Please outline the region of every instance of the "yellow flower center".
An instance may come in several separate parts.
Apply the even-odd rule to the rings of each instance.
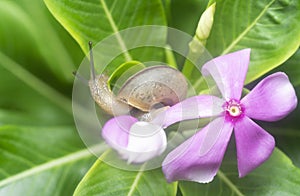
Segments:
[[[232,105],[228,108],[227,112],[228,111],[231,116],[236,117],[240,115],[241,115],[242,111],[240,106],[238,105]]]

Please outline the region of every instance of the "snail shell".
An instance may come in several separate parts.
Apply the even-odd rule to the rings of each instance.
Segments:
[[[187,94],[187,83],[185,77],[179,71],[168,66],[153,66],[144,69],[134,75],[127,80],[121,88],[118,93],[117,98],[122,101],[140,110],[145,112],[149,112],[156,104],[162,104],[165,106],[171,106],[179,102],[185,98]]]
[[[109,114],[114,115],[126,115],[130,114],[141,119],[151,119],[151,114],[154,110],[165,107],[163,106],[171,106],[179,102],[185,98],[187,94],[187,82],[181,72],[168,66],[154,66],[143,69],[132,76],[124,83],[116,95],[109,89],[107,81],[108,81],[108,77],[102,74],[96,76],[95,72],[92,48],[92,42],[89,42],[90,54],[91,77],[89,84],[91,94],[96,103],[105,111]]]
[[[107,85],[108,77],[102,74],[97,76],[89,81],[89,85],[92,96],[95,101],[103,110],[112,115],[120,115],[131,114],[139,118],[149,118],[147,113],[156,106],[171,106],[179,102],[185,98],[187,93],[187,83],[184,76],[177,70],[167,66],[154,66],[143,69],[132,76],[122,85],[116,96],[109,89]]]

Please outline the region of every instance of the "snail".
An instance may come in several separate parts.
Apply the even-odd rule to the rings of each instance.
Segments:
[[[91,77],[89,81],[89,86],[92,97],[97,104],[107,113],[111,115],[127,115],[129,114],[133,116],[146,121],[150,121],[154,113],[161,110],[163,108],[171,106],[183,100],[187,94],[187,82],[184,76],[177,70],[168,66],[162,65],[153,66],[145,68],[136,73],[127,79],[127,80],[115,95],[108,86],[108,82],[109,77],[104,74],[96,75],[95,72],[92,48],[92,43],[89,41],[90,53]]]

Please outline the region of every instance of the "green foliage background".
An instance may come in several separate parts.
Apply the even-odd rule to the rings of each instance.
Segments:
[[[200,16],[209,4],[215,2],[204,0],[125,0],[91,0],[87,1],[51,0],[16,1],[4,0],[0,2],[0,179],[0,195],[70,195],[74,194],[81,195],[205,195],[294,195],[300,192],[300,130],[299,121],[300,111],[299,107],[285,119],[279,122],[260,124],[276,137],[277,148],[268,162],[243,179],[238,179],[233,145],[226,155],[222,167],[215,180],[209,184],[202,184],[183,182],[168,184],[159,169],[148,172],[127,172],[112,168],[99,160],[87,150],[79,137],[73,122],[71,97],[73,78],[72,72],[78,68],[87,50],[87,41],[97,42],[114,32],[106,13],[111,14],[118,30],[134,26],[147,24],[166,25],[179,29],[194,36]],[[218,0],[211,34],[207,41],[207,47],[213,56],[216,56],[247,47],[252,48],[251,62],[246,83],[256,82],[264,75],[277,71],[283,71],[287,73],[296,90],[298,97],[300,92],[300,0],[264,0],[260,1],[226,0]],[[192,74],[193,67],[187,64],[182,72],[201,90],[201,76]],[[178,58],[177,62],[180,69],[184,64],[184,59]],[[96,150],[103,151],[103,146],[99,143]],[[167,45],[168,36],[164,34],[165,40]],[[138,56],[138,51],[131,56]]]

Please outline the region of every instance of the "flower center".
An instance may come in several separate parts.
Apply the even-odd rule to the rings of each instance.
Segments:
[[[238,100],[237,100],[231,99],[233,100],[228,101],[224,104],[224,108],[226,112],[226,116],[228,120],[233,121],[237,120],[243,113],[244,111],[244,109]]]
[[[228,110],[229,114],[234,117],[236,117],[240,115],[241,115],[242,111],[241,112],[241,107],[238,105],[232,105],[234,106],[230,106]]]

